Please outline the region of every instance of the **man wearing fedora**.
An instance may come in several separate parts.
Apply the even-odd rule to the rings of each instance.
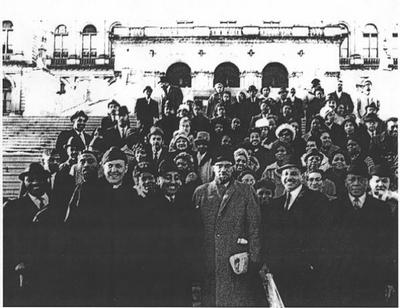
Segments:
[[[390,212],[387,206],[382,201],[367,194],[368,181],[369,177],[367,166],[364,162],[356,162],[349,167],[345,181],[347,193],[344,197],[333,202],[331,208],[332,222],[330,226],[330,235],[332,266],[328,281],[329,290],[327,300],[328,306],[385,306],[389,298],[393,293],[393,285],[396,279],[393,252],[395,233],[390,216]]]
[[[146,136],[149,132],[150,128],[155,122],[159,117],[158,102],[151,98],[151,93],[152,95],[153,90],[150,86],[146,86],[142,92],[145,93],[145,97],[139,98],[137,99],[135,107],[135,112],[138,122],[138,126],[142,137]]]
[[[113,100],[111,100],[108,104],[107,106],[108,110],[108,114],[107,116],[102,118],[101,123],[101,129],[104,131],[112,127],[117,124],[116,115],[120,107],[120,105],[117,101]]]
[[[78,150],[81,151],[87,148],[91,140],[91,136],[84,131],[88,117],[82,110],[74,113],[70,118],[70,119],[73,124],[72,130],[61,131],[57,138],[55,148],[61,155],[61,161],[64,162],[68,158],[64,146],[71,137],[77,137],[78,143]]]
[[[180,88],[176,86],[170,84],[170,82],[166,76],[161,76],[159,82],[160,86],[163,91],[161,107],[163,111],[166,101],[168,101],[172,103],[174,114],[176,114],[178,108],[181,103],[182,103],[183,99],[183,94]]]
[[[202,240],[199,244],[202,249],[202,266],[201,270],[203,281],[201,292],[203,306],[258,306],[266,304],[258,273],[260,268],[261,254],[260,224],[261,218],[260,210],[254,190],[248,185],[235,181],[232,176],[233,172],[234,158],[232,153],[223,152],[215,155],[213,159],[213,170],[215,174],[215,178],[212,182],[201,185],[195,191],[193,196],[194,206],[198,210],[201,221],[201,228]]]
[[[22,197],[7,202],[3,208],[4,252],[3,272],[4,276],[4,303],[8,306],[43,306],[56,299],[58,274],[56,263],[56,259],[59,252],[54,245],[55,241],[55,222],[53,209],[55,205],[50,203],[49,193],[50,189],[49,181],[50,173],[43,168],[39,163],[31,163],[27,169],[19,175],[19,179],[23,182],[26,188],[26,192]]]
[[[271,206],[265,209],[265,217],[263,234],[264,238],[264,260],[273,276],[282,299],[285,306],[310,306],[321,305],[319,290],[321,279],[321,262],[323,226],[327,204],[327,199],[322,193],[311,190],[302,184],[302,175],[299,161],[295,157],[291,156],[277,171],[281,176],[281,181],[284,187],[283,195],[273,200]]]
[[[260,108],[259,103],[260,105],[261,100],[258,96],[257,98],[258,89],[253,85],[250,85],[248,88],[247,92],[249,95],[246,101],[247,101],[248,105],[248,108],[250,108],[250,112],[251,116],[255,116],[256,115],[260,112]]]
[[[125,106],[121,106],[118,111],[116,115],[117,123],[114,127],[110,128],[104,133],[104,137],[105,149],[109,149],[110,147],[115,146],[121,148],[126,145],[128,135],[131,135],[136,129],[130,128],[129,113],[129,109]]]

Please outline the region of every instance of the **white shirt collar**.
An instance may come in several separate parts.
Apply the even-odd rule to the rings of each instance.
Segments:
[[[41,200],[39,198],[32,195],[29,192],[28,195],[32,201],[37,207],[40,211],[41,208],[40,206]],[[45,192],[40,198],[42,198],[43,202],[43,205],[46,206],[49,204],[49,198]]]
[[[293,191],[289,192],[291,196],[290,197],[290,202],[288,208],[289,210],[298,196],[301,190],[303,185],[302,184],[300,185],[295,189]]]
[[[360,207],[362,208],[365,202],[366,198],[366,194],[365,192],[362,196],[358,197],[360,203]],[[354,207],[354,201],[356,197],[355,197],[350,194],[349,195],[350,200]]]

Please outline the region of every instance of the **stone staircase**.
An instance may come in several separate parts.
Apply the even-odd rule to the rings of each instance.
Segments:
[[[41,156],[44,149],[50,149],[54,147],[57,137],[61,130],[67,130],[72,128],[69,116],[4,116],[3,119],[3,177],[3,198],[14,198],[18,196],[20,184],[18,176],[31,162],[40,162]],[[91,134],[96,127],[100,126],[102,116],[90,116],[86,126],[86,131]],[[132,127],[136,123],[135,119],[131,118]]]

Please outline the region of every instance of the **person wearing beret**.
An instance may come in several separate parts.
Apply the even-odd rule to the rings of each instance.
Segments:
[[[180,88],[171,84],[169,79],[165,76],[161,76],[159,82],[161,89],[163,90],[162,101],[161,106],[162,104],[162,110],[164,110],[165,104],[168,100],[171,103],[173,108],[174,114],[176,114],[179,106],[182,103],[183,99],[183,94]]]
[[[51,174],[38,163],[31,163],[26,170],[19,175],[19,180],[24,183],[26,190],[23,196],[5,203],[3,210],[4,246],[3,273],[3,294],[4,304],[8,306],[45,306],[48,302],[56,300],[58,269],[56,265],[58,251],[54,245],[54,240],[56,221],[52,215],[55,204],[51,202],[49,193],[50,189],[49,180]]]
[[[89,146],[91,140],[91,136],[84,131],[88,117],[82,110],[74,113],[70,118],[73,126],[71,130],[61,131],[57,138],[55,148],[61,155],[61,161],[64,162],[68,157],[66,151],[64,147],[67,143],[68,140],[72,137],[77,137],[78,141],[78,150],[81,151],[85,149]]]
[[[356,162],[349,167],[345,181],[347,193],[343,198],[333,201],[331,208],[332,221],[329,228],[330,232],[330,250],[329,254],[332,258],[330,271],[327,275],[328,291],[325,298],[327,306],[355,306],[359,307],[372,306],[379,307],[387,305],[394,290],[393,285],[397,278],[395,274],[393,250],[395,235],[389,209],[382,201],[367,194],[369,174],[366,164],[362,162]]]
[[[130,128],[129,113],[130,113],[126,106],[121,106],[118,111],[116,115],[117,124],[115,126],[108,129],[104,132],[104,142],[106,150],[113,146],[117,146],[117,147],[121,148],[126,145],[128,136],[134,133],[136,129]]]
[[[267,305],[258,272],[261,267],[261,241],[260,232],[261,214],[255,191],[247,184],[239,183],[232,178],[234,162],[232,153],[222,152],[216,154],[213,159],[214,181],[198,186],[193,195],[193,202],[201,221],[201,231],[202,241],[196,244],[201,247],[202,253],[201,271],[202,277],[201,294],[203,306],[235,306],[239,307],[248,306],[260,306]]]
[[[201,100],[195,100],[193,104],[193,117],[191,120],[191,125],[193,133],[194,134],[195,134],[200,131],[205,131],[210,133],[211,129],[210,119],[206,117],[203,113],[203,104]]]
[[[263,259],[273,276],[282,299],[285,306],[323,306],[320,291],[322,278],[321,273],[323,266],[322,259],[324,226],[326,215],[328,200],[321,192],[311,190],[302,184],[302,175],[299,161],[293,156],[289,156],[283,165],[279,167],[277,171],[281,176],[281,181],[284,187],[284,194],[273,200],[271,205],[265,211],[262,235],[264,239],[263,246]]]
[[[159,117],[158,102],[151,98],[151,93],[152,95],[153,90],[150,86],[146,86],[142,92],[145,93],[145,97],[139,98],[137,99],[135,107],[135,112],[138,122],[138,126],[142,137],[146,136],[149,132],[150,128],[155,122]]]
[[[342,80],[338,80],[337,84],[337,88],[334,92],[327,94],[330,96],[337,102],[337,105],[342,104],[343,104],[345,108],[345,112],[344,115],[352,114],[354,110],[354,104],[349,94],[343,91],[343,82]]]
[[[108,114],[107,116],[102,118],[101,123],[101,127],[103,131],[107,130],[107,129],[112,127],[116,125],[117,124],[116,115],[120,107],[120,104],[115,100],[111,100],[108,104],[107,106],[108,110]]]

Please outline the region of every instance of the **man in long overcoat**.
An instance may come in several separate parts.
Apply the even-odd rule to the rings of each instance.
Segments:
[[[389,209],[382,201],[366,194],[369,176],[366,164],[362,162],[357,162],[350,165],[345,181],[346,188],[348,193],[341,199],[335,200],[332,205],[332,218],[330,242],[332,261],[328,281],[330,290],[326,299],[329,306],[384,306],[388,305],[390,290],[394,290],[394,286],[397,279],[395,275],[395,260],[393,251],[395,235]]]
[[[302,184],[302,177],[299,162],[292,157],[276,171],[281,174],[281,180],[285,189],[283,195],[273,200],[271,206],[266,209],[263,222],[263,229],[264,243],[263,247],[266,264],[273,275],[284,304],[288,306],[321,306],[320,292],[318,291],[321,286],[321,268],[324,262],[322,241],[324,233],[323,229],[328,199],[320,192],[312,191]]]
[[[234,161],[233,155],[229,152],[215,155],[213,162],[215,177],[214,181],[202,185],[196,189],[193,196],[194,204],[199,212],[201,218],[202,234],[202,243],[203,259],[203,267],[202,306],[257,306],[266,304],[263,298],[263,292],[258,273],[261,256],[260,225],[261,215],[254,191],[249,185],[236,182],[232,177]],[[236,274],[230,264],[230,257],[237,254],[248,252],[248,272]]]

